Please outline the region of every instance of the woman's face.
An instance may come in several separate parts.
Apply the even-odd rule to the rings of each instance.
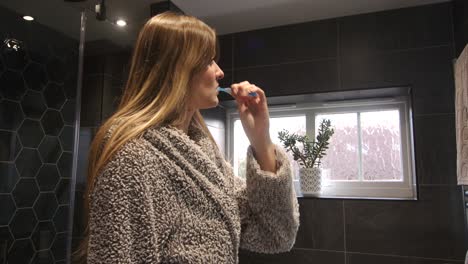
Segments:
[[[215,107],[218,105],[217,88],[219,85],[218,81],[224,77],[224,73],[215,61],[211,61],[211,63],[205,67],[206,69],[198,73],[193,77],[191,81],[192,97],[190,100],[190,108],[194,110],[201,109],[206,109]]]

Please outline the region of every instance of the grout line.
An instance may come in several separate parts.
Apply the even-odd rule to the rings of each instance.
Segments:
[[[454,113],[431,113],[429,114],[415,114],[412,116],[417,117],[424,117],[439,116],[454,115],[456,114]]]
[[[450,261],[463,261],[463,259],[452,259],[434,258],[423,257],[413,256],[402,255],[384,254],[368,253],[356,252],[347,252],[349,253],[362,255],[381,256],[389,257],[408,258],[414,259],[429,260]]]
[[[337,73],[338,85],[338,89],[340,90],[342,89],[341,70],[341,65],[340,42],[340,34],[339,19],[336,20],[337,34],[337,57]],[[344,263],[346,264],[346,262]]]
[[[277,63],[273,64],[264,64],[248,66],[244,66],[235,68],[237,70],[253,69],[257,68],[268,67],[280,66],[285,65],[289,65],[305,63],[314,62],[326,61],[335,60],[338,58],[336,57],[326,57],[322,58],[305,60],[301,60],[286,62]]]
[[[345,200],[342,201],[343,217],[343,236],[344,246],[345,264],[347,264],[347,253],[346,236],[346,223],[345,206]]]

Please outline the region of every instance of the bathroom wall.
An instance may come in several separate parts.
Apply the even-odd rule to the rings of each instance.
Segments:
[[[457,58],[461,52],[468,42],[468,2],[464,0],[454,0],[454,32],[455,38],[456,54]]]
[[[301,224],[294,249],[288,253],[273,255],[258,254],[242,251],[240,263],[322,263],[333,264],[416,263],[420,264],[451,263],[462,263],[467,249],[461,187],[456,185],[455,159],[454,104],[454,86],[452,61],[455,56],[455,47],[453,31],[453,2],[439,4],[346,17],[239,33],[221,36],[221,66],[226,74],[225,84],[247,80],[263,88],[269,96],[275,96],[384,87],[410,86],[412,90],[414,132],[416,164],[419,199],[415,201],[352,200],[300,198]]]
[[[20,264],[31,263],[65,263],[66,251],[70,236],[68,217],[70,209],[70,190],[75,124],[75,103],[78,51],[78,42],[66,36],[40,24],[40,20],[32,22],[25,22],[20,15],[0,7],[0,82],[0,263]],[[2,44],[6,37],[22,40],[25,48],[16,52],[8,51]],[[69,18],[80,21],[79,15]]]

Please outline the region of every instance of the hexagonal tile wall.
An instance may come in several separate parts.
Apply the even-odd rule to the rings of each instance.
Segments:
[[[0,208],[2,208],[2,214],[0,214],[0,225],[8,225],[15,212],[16,208],[13,200],[10,194],[0,194]]]
[[[39,194],[39,189],[35,180],[36,179],[26,178],[22,178],[16,185],[12,193],[12,195],[18,208],[28,207],[32,207],[37,198]]]
[[[62,116],[65,124],[68,125],[73,125],[75,118],[75,100],[67,100],[61,110]]]
[[[3,50],[2,54],[3,60],[5,63],[6,68],[18,71],[22,71],[24,69],[28,62],[28,56],[26,50],[22,49],[20,49],[16,51],[14,50]]]
[[[23,78],[20,73],[9,70],[7,70],[2,74],[0,78],[0,82],[2,85],[0,88],[0,92],[2,96],[8,99],[15,100],[20,100],[23,95],[26,91],[25,83],[24,82]]]
[[[37,217],[40,221],[44,221],[50,219],[53,217],[58,206],[57,200],[56,199],[54,193],[40,193],[39,197],[38,198],[33,207]]]
[[[20,177],[35,177],[38,171],[42,164],[41,160],[40,159],[38,151],[35,149],[28,148],[24,148],[19,155],[15,163],[18,171],[20,175]]]
[[[58,136],[63,127],[64,124],[62,118],[59,111],[48,109],[42,118],[41,121],[44,131],[46,135]]]
[[[33,148],[37,148],[45,135],[43,131],[39,121],[34,120],[30,119],[25,119],[22,124],[18,131],[19,136],[23,146],[26,147]]]
[[[42,250],[44,251],[40,251],[36,252],[31,263],[36,263],[40,264],[44,263],[54,263],[54,260],[52,254],[53,253],[49,250]],[[57,262],[55,262],[55,263],[59,263]]]
[[[13,101],[5,100],[0,100],[0,129],[9,130],[17,130],[21,123],[24,117],[19,103]]]
[[[12,163],[0,162],[0,193],[8,193],[12,191],[19,179],[19,175],[17,172],[15,165]]]
[[[60,205],[69,204],[70,202],[70,179],[64,179],[62,178],[59,182],[59,183],[55,191],[55,194],[58,201]]]
[[[46,87],[43,93],[48,107],[60,110],[62,107],[66,99],[63,89],[63,86],[55,83],[49,82]]]
[[[36,92],[29,89],[21,101],[21,105],[24,113],[27,117],[35,119],[40,119],[44,113],[47,108],[45,104],[44,100],[40,92]]]
[[[37,91],[43,91],[43,90],[47,83],[47,76],[46,72],[44,68],[41,64],[34,62],[30,62],[23,72],[23,76],[26,82],[28,88]]]
[[[32,233],[37,223],[37,220],[32,208],[25,208],[23,209],[18,209],[15,214],[15,215],[11,221],[10,225],[10,229],[15,239],[28,238]]]
[[[61,149],[59,141],[57,137],[50,136],[46,136],[41,143],[39,147],[39,151],[41,156],[44,163],[56,163],[61,154]]]
[[[71,76],[65,80],[64,89],[67,99],[72,99],[76,98],[77,80],[76,75],[73,75]]]
[[[54,256],[55,260],[61,260],[65,259],[66,253],[67,238],[69,234],[67,233],[60,233],[62,234],[57,234],[52,246],[51,249]]]
[[[58,232],[64,232],[68,231],[68,224],[69,206],[67,205],[60,205],[53,219],[54,224],[57,231]]]
[[[0,131],[0,146],[2,146],[0,149],[0,161],[5,161],[7,162],[14,161],[20,152],[21,150],[21,146],[19,138],[16,134],[17,133],[6,131]]]
[[[64,126],[64,127],[61,132],[59,137],[60,139],[61,145],[64,151],[71,151],[73,150],[74,136],[74,127],[70,126]]]
[[[50,31],[44,26],[40,25],[39,35],[34,34],[37,23],[29,23],[27,32],[16,32],[25,28],[21,26],[8,28],[7,32],[0,29],[0,37],[2,33],[20,37],[24,45],[16,52],[0,47],[0,212],[0,241],[7,241],[8,256],[5,260],[0,254],[0,263],[65,263],[66,245],[71,234],[65,233],[68,223],[68,213],[70,206],[70,176],[72,161],[73,137],[75,121],[75,102],[77,81],[78,54],[76,41]],[[62,232],[57,234],[55,226]]]
[[[32,239],[33,243],[34,246],[37,251],[48,249],[50,248],[54,239],[56,232],[52,222],[50,221],[46,221],[48,222],[40,222],[36,227],[32,235]]]
[[[3,62],[1,58],[0,59],[0,75],[5,71],[5,67]]]
[[[14,239],[8,227],[9,226],[3,226],[1,227],[0,228],[0,241],[6,242],[6,246],[7,252],[11,246],[14,240]]]
[[[55,188],[60,178],[58,170],[56,165],[48,164],[44,164],[41,168],[36,178],[41,192],[46,191],[54,191]]]
[[[28,239],[15,240],[9,251],[7,258],[8,263],[29,263],[31,260],[34,254],[34,249],[31,241],[28,237]]]
[[[47,62],[46,67],[49,80],[55,82],[59,83],[63,83],[65,78],[66,73],[64,65],[64,62],[62,61],[58,58],[52,58]]]
[[[57,164],[60,174],[61,178],[69,178],[71,177],[72,159],[73,158],[72,153],[68,152],[63,152]]]

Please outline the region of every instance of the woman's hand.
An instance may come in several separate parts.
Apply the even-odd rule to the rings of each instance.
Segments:
[[[269,115],[266,97],[263,90],[253,84],[246,81],[240,83],[231,85],[232,96],[236,99],[241,122],[245,132],[253,148],[265,146],[271,143],[269,132]],[[249,96],[249,92],[255,92],[258,96]]]
[[[244,130],[254,150],[254,153],[260,166],[263,170],[276,171],[276,159],[274,153],[274,146],[271,140],[269,132],[269,114],[266,96],[262,89],[246,81],[231,85],[231,92],[237,103],[240,119]],[[258,96],[249,96],[249,92],[255,92]]]

